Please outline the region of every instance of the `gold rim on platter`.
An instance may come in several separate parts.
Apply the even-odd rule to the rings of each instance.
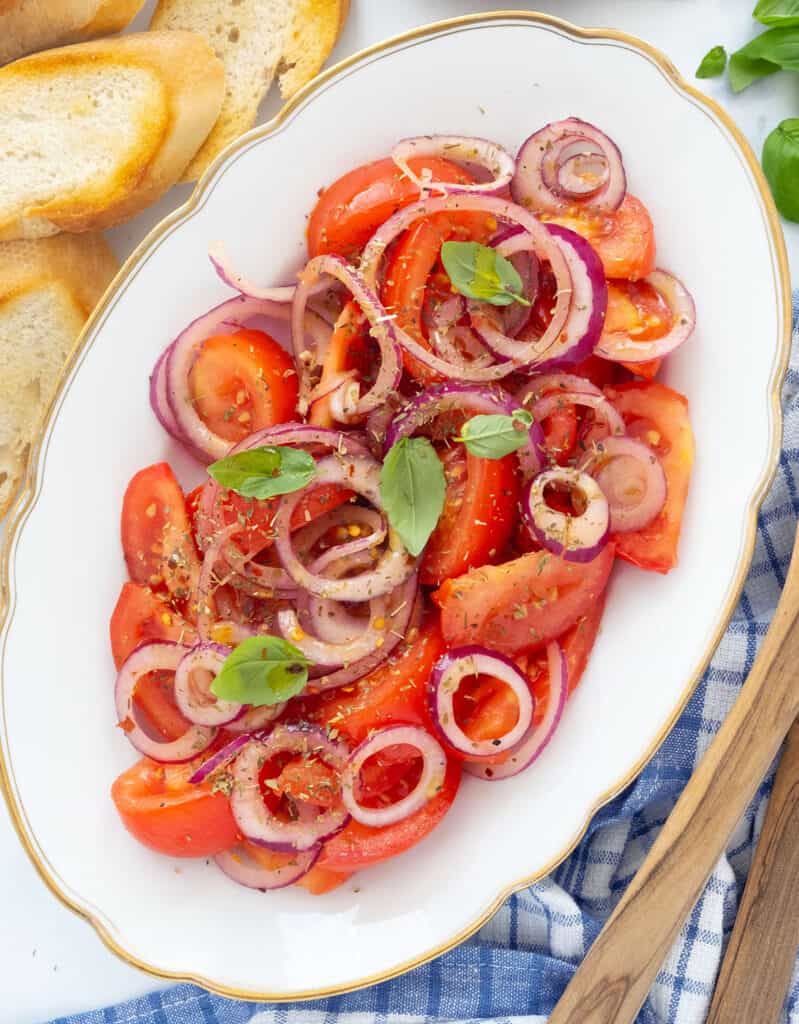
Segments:
[[[0,745],[0,783],[18,836],[43,881],[63,904],[89,922],[107,947],[126,963],[161,979],[194,983],[222,996],[244,1000],[286,1002],[337,995],[382,982],[413,969],[454,948],[482,927],[511,895],[552,872],[574,850],[597,811],[631,783],[661,745],[693,693],[730,620],[744,584],[754,550],[758,512],[776,471],[782,439],[781,387],[787,369],[791,336],[791,295],[788,262],[780,223],[767,183],[746,139],[721,106],[686,81],[660,50],[624,32],[605,28],[582,28],[541,12],[500,11],[462,16],[419,27],[357,52],[322,73],[285,105],[274,119],[234,141],[212,164],[199,181],[189,200],[159,223],[128,258],[85,325],[58,380],[57,389],[32,444],[27,471],[18,496],[9,515],[0,553],[0,628],[4,632],[0,656],[0,712],[5,735],[2,664],[11,606],[10,571],[14,541],[34,504],[39,481],[39,467],[58,402],[81,356],[89,349],[93,331],[133,271],[172,229],[187,220],[200,206],[218,169],[255,142],[274,134],[299,107],[356,64],[432,36],[500,22],[535,25],[580,41],[613,43],[631,49],[649,60],[680,93],[691,100],[726,130],[734,140],[751,173],[761,197],[774,260],[776,298],[783,319],[769,388],[771,436],[766,468],[750,500],[741,551],[720,616],[706,648],[676,707],[647,751],[625,777],[598,798],[586,814],[584,823],[557,856],[536,872],[504,887],[494,900],[469,925],[443,943],[390,969],[343,985],[314,990],[275,993],[238,990],[189,972],[170,972],[151,965],[126,951],[96,914],[65,892],[36,846],[11,782],[12,772]]]

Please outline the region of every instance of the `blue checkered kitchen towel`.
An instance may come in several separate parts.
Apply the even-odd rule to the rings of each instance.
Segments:
[[[57,1024],[431,1024],[449,1021],[490,1024],[543,1024],[579,963],[647,853],[675,801],[737,696],[776,607],[792,547],[799,500],[799,291],[794,298],[794,347],[784,392],[785,436],[777,477],[761,512],[755,557],[739,606],[702,682],[666,742],[631,787],[597,814],[581,844],[553,875],[514,896],[471,941],[407,975],[360,992],[312,1003],[269,1005],[229,1001],[186,984],[112,1008],[61,1019]],[[730,932],[771,787],[771,775],[762,784],[661,971],[638,1020],[639,1024],[700,1024],[705,1019],[724,944]],[[799,973],[795,973],[782,1021],[799,1024]]]

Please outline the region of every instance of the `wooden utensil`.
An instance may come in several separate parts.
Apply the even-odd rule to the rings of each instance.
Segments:
[[[706,1024],[738,1024],[742,1021],[777,1024],[792,975],[799,939],[799,887],[795,884],[799,873],[799,720],[792,725],[779,766],[764,822],[725,957],[720,971]]]
[[[799,710],[799,546],[796,541],[782,597],[756,660],[736,702],[669,817],[650,852],[569,985],[550,1018],[549,1024],[628,1024],[634,1020],[682,924],[690,912],[734,828],[760,784]],[[738,1015],[736,1021],[753,1022],[760,1019]]]

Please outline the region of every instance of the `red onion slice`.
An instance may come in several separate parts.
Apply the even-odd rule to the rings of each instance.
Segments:
[[[591,474],[606,496],[610,511],[610,529],[614,534],[639,530],[650,524],[662,510],[667,494],[667,481],[662,465],[654,452],[643,442],[627,437],[609,437],[594,445],[581,459],[578,468]]]
[[[360,661],[384,645],[388,603],[386,597],[370,600],[368,618],[355,619],[337,602],[320,599],[313,616],[316,626],[321,619],[330,629],[338,623],[337,639],[332,641],[319,636],[312,636],[302,627],[298,613],[292,608],[279,609],[277,621],[279,630],[283,637],[300,650],[315,666],[330,669]],[[336,578],[344,567],[340,562],[332,578]],[[349,565],[350,559],[344,559],[344,565]]]
[[[260,430],[250,435],[230,450],[230,454],[259,447],[273,445],[302,447],[307,450],[319,447],[325,450],[335,451],[344,456],[352,454],[370,454],[362,434],[319,427],[300,422],[288,422]]]
[[[402,372],[402,359],[390,317],[375,293],[359,272],[340,257],[332,255],[321,255],[310,260],[302,272],[292,305],[292,339],[297,364],[302,370],[298,411],[304,415],[309,405],[311,390],[309,372],[319,364],[309,360],[304,341],[306,332],[305,321],[308,315],[306,310],[308,299],[318,282],[329,276],[342,283],[350,292],[370,324],[370,332],[380,348],[380,363],[375,381],[371,388],[354,402],[350,415],[362,417],[382,404],[388,395],[398,387]]]
[[[573,117],[549,124],[532,135],[523,143],[517,156],[515,174],[511,183],[511,194],[516,202],[535,212],[557,212],[572,206],[589,206],[596,210],[613,211],[620,206],[627,189],[625,169],[619,149],[603,132],[587,122]]]
[[[194,773],[189,780],[190,784],[199,785],[208,779],[212,774],[225,766],[236,757],[239,752],[251,739],[249,733],[238,735],[205,761]]]
[[[496,194],[509,184],[515,172],[515,162],[510,153],[498,144],[484,138],[451,135],[434,135],[402,139],[392,150],[392,159],[408,178],[423,192],[431,190],[445,194],[465,193],[480,194]],[[436,181],[428,176],[416,175],[407,162],[414,157],[437,157],[456,162],[481,165],[493,175],[490,181],[466,184]]]
[[[257,431],[232,448],[230,454],[268,445],[295,446],[309,450],[336,451],[339,455],[356,454],[370,454],[366,444],[355,435],[301,423],[287,423]],[[289,576],[280,568],[261,565],[253,560],[254,555],[247,557],[233,544],[224,543],[220,545],[221,555],[240,580],[250,583],[256,590],[256,596],[271,596],[271,591],[285,593],[296,588]],[[197,518],[200,547],[204,548],[213,543],[224,528],[223,505],[224,490],[216,481],[209,479],[203,487]]]
[[[547,651],[549,675],[549,692],[544,716],[538,724],[532,726],[527,735],[515,748],[504,763],[490,765],[478,762],[465,763],[464,768],[467,773],[489,781],[495,781],[508,778],[518,774],[533,763],[538,758],[550,741],[561,719],[568,695],[568,674],[566,660],[559,645],[553,641],[547,645]]]
[[[539,275],[540,265],[535,253],[531,251],[521,251],[509,257],[510,261],[519,274],[522,281],[522,295],[527,299],[529,306],[515,301],[508,306],[501,308],[504,334],[512,338],[516,338],[529,322],[537,296],[539,287]],[[493,244],[495,248],[500,243],[495,240]]]
[[[611,434],[620,436],[625,434],[626,430],[623,418],[603,394],[595,395],[586,391],[563,391],[559,390],[550,392],[533,404],[530,410],[535,420],[539,423],[546,419],[562,406],[571,404],[593,409],[596,416],[607,428]]]
[[[541,338],[524,342],[503,332],[501,315],[497,309],[485,303],[470,301],[469,312],[473,328],[489,347],[499,355],[538,369],[574,364],[580,362],[591,354],[600,338],[606,314],[608,290],[602,264],[592,246],[579,235],[558,225],[547,225],[568,264],[571,281],[570,305],[568,318],[561,332],[553,339],[549,328]],[[527,233],[517,233],[501,242],[497,247],[499,254],[508,257],[534,249],[535,243]]]
[[[172,348],[170,344],[160,355],[153,369],[150,379],[149,401],[154,414],[165,431],[178,441],[185,443],[186,439],[179,427],[172,412],[167,395],[167,362]]]
[[[294,853],[284,865],[271,869],[262,865],[246,851],[244,844],[240,844],[215,856],[214,861],[224,874],[240,885],[265,892],[282,888],[291,885],[301,879],[311,868],[321,852],[321,845],[306,851]]]
[[[443,784],[447,766],[446,754],[436,739],[424,729],[416,726],[396,725],[376,731],[352,753],[342,773],[342,800],[352,818],[364,825],[377,828],[386,826],[402,820],[420,809],[438,792]],[[384,749],[399,745],[416,748],[423,760],[422,772],[414,790],[393,804],[369,809],[359,802],[360,772],[367,760]]]
[[[482,386],[452,383],[431,386],[405,404],[394,417],[389,426],[384,447],[386,452],[402,437],[410,436],[423,426],[442,414],[452,410],[466,412],[472,415],[483,414],[497,414],[510,415],[521,407],[519,402],[515,401],[504,390]],[[535,417],[529,429],[527,445],[517,451],[520,467],[526,477],[533,476],[540,470],[544,441],[542,428]]]
[[[590,139],[576,139],[567,135],[545,153],[541,167],[543,183],[555,195],[575,200],[585,199],[595,195],[606,185],[610,175],[610,169],[602,147]]]
[[[160,763],[183,763],[193,760],[207,748],[216,736],[217,729],[202,725],[192,724],[183,735],[172,741],[154,738],[148,735],[137,722],[134,701],[136,685],[142,677],[152,672],[163,671],[175,672],[181,660],[190,649],[186,645],[165,641],[142,644],[135,649],[122,665],[117,676],[115,691],[115,699],[118,721],[125,724],[124,733],[131,744],[142,754]]]
[[[375,510],[352,504],[346,503],[320,516],[294,533],[294,548],[300,556],[307,556],[315,544],[329,531],[338,528],[360,542],[357,550],[376,546],[382,543],[388,533],[385,517]],[[338,558],[342,552],[342,547],[338,545],[328,550],[337,553]],[[356,536],[350,532],[350,527],[357,527],[359,532]],[[318,564],[313,571],[320,571]]]
[[[296,289],[296,285],[261,288],[233,268],[225,243],[221,241],[215,241],[208,247],[208,256],[219,278],[230,287],[248,298],[279,303],[291,303]]]
[[[566,467],[556,467],[540,474],[529,483],[523,501],[523,509],[531,535],[548,550],[568,561],[583,562],[592,561],[607,542],[610,530],[610,520],[608,502],[598,483],[586,473]],[[550,507],[545,500],[545,489],[552,484],[559,485],[581,494],[585,507],[580,515],[569,515]]]
[[[318,813],[302,815],[295,821],[283,821],[272,814],[263,800],[259,780],[260,770],[264,762],[284,752],[306,757],[317,756],[339,772],[346,764],[349,753],[344,743],[333,741],[322,729],[277,725],[266,738],[254,738],[237,758],[233,768],[234,784],[231,794],[231,807],[237,824],[247,839],[275,850],[308,850],[343,827],[349,816],[342,802]]]
[[[365,246],[361,259],[360,270],[367,284],[375,288],[382,259],[389,245],[405,230],[421,217],[454,210],[482,212],[525,230],[533,239],[533,250],[539,261],[549,263],[557,282],[557,295],[552,319],[539,344],[544,351],[557,340],[566,323],[571,305],[571,276],[565,257],[553,234],[524,208],[506,200],[488,196],[463,195],[426,199],[404,208],[386,220]],[[451,364],[437,356],[395,324],[395,335],[401,347],[435,373],[445,377],[465,381],[480,382],[497,381],[520,367],[514,359],[489,367]]]
[[[610,361],[639,362],[660,358],[672,352],[691,335],[696,325],[696,311],[693,297],[678,279],[665,271],[656,269],[643,280],[654,288],[663,298],[671,311],[673,323],[671,330],[661,338],[648,341],[637,341],[624,332],[614,332],[603,334],[596,348],[597,354]]]
[[[483,757],[493,756],[515,746],[527,733],[531,725],[534,711],[534,702],[525,676],[511,660],[503,655],[484,647],[470,645],[452,649],[441,657],[434,668],[428,686],[428,701],[432,720],[443,739],[458,751],[472,756]],[[464,678],[482,674],[490,676],[503,682],[513,691],[518,703],[519,712],[516,724],[506,734],[493,739],[477,741],[471,739],[456,722],[454,706],[454,698]]]
[[[516,393],[515,397],[518,403],[525,408],[551,392],[556,393],[576,392],[583,394],[590,394],[603,397],[603,392],[587,378],[563,372],[534,374]]]
[[[280,717],[286,706],[286,702],[274,705],[267,705],[260,707],[251,707],[240,717],[229,723],[225,727],[226,731],[239,734],[249,734],[262,729]]]
[[[290,318],[290,309],[288,305],[242,296],[226,301],[196,319],[183,330],[167,350],[165,368],[159,371],[166,375],[163,384],[169,409],[182,441],[186,444],[201,461],[209,462],[226,456],[231,448],[230,441],[211,431],[198,414],[190,388],[189,377],[192,366],[205,340],[220,328],[242,325],[257,316],[286,321]],[[309,312],[297,322],[297,329],[300,334],[311,333],[320,339],[329,337],[329,327],[315,314]],[[157,415],[160,408],[158,378],[155,372],[152,377],[156,381],[155,410]]]
[[[204,642],[196,645],[184,655],[177,667],[175,674],[175,696],[176,702],[183,715],[190,721],[200,725],[221,726],[229,723],[238,717],[243,709],[240,703],[219,699],[211,692],[210,686],[222,668],[232,648],[211,642]],[[203,673],[204,678],[197,679],[197,673]]]
[[[415,562],[409,555],[395,531],[389,528],[387,549],[381,554],[374,569],[351,578],[333,579],[314,573],[300,561],[294,547],[294,539],[290,531],[292,514],[305,489],[281,497],[275,520],[275,548],[285,570],[297,586],[321,597],[360,603],[388,593],[409,578],[414,571]],[[370,457],[332,455],[319,460],[314,485],[338,483],[363,496],[382,513],[383,505],[379,487],[380,464]]]
[[[386,626],[383,643],[371,654],[357,662],[309,681],[306,693],[318,693],[348,685],[366,676],[384,662],[404,639],[419,605],[417,586],[417,576],[415,572],[391,597],[391,608],[386,618]]]

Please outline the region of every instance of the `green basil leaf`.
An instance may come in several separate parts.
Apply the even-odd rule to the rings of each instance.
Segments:
[[[792,26],[799,25],[799,0],[759,0],[753,12],[753,17],[768,26]]]
[[[460,435],[454,439],[464,443],[468,451],[477,457],[491,459],[499,459],[523,447],[528,442],[528,432],[534,418],[527,410],[520,409],[514,411],[512,415],[495,414],[474,416],[465,422]]]
[[[718,45],[710,49],[703,58],[695,74],[697,78],[704,79],[716,77],[721,75],[726,67],[727,59],[727,54],[724,46]]]
[[[425,437],[401,438],[392,447],[385,458],[380,477],[380,493],[390,525],[397,532],[408,551],[415,556],[421,552],[436,526],[443,509],[446,490],[446,482],[442,465],[430,441]]]
[[[269,635],[259,635],[248,638],[238,645],[226,659],[221,670],[211,685],[211,691],[219,698],[257,707],[281,703],[301,693],[307,683],[309,662],[301,651],[281,638]]]
[[[208,474],[223,487],[243,496],[262,500],[295,491],[304,487],[313,480],[316,470],[313,458],[304,451],[286,446],[264,446],[243,451],[220,460],[208,466]]]
[[[492,247],[473,242],[448,241],[443,244],[441,251],[442,262],[453,286],[458,292],[468,297],[495,305],[508,305],[514,301],[527,305],[531,305],[522,294],[523,284],[519,274],[511,262],[500,255]]]
[[[765,141],[762,154],[762,166],[772,191],[778,210],[788,220],[799,222],[799,117],[782,121],[769,135]]]
[[[729,63],[729,77],[731,86],[735,92],[740,92],[754,82],[779,70],[799,71],[799,25],[771,28],[756,37],[739,50],[731,55]]]

